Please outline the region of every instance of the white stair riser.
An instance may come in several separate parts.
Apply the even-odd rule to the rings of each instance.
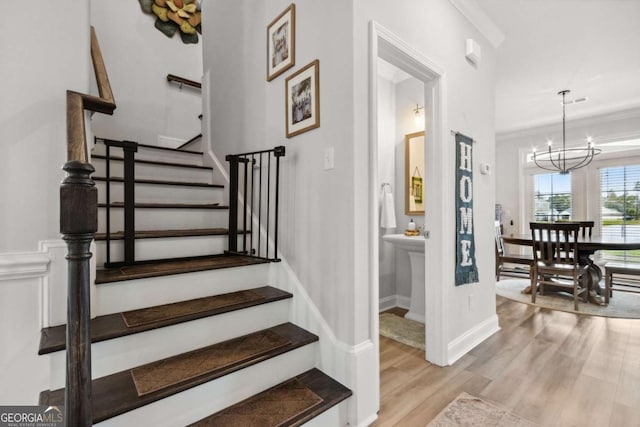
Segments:
[[[92,378],[98,378],[145,364],[231,339],[284,323],[288,322],[289,299],[261,305],[149,331],[92,344]],[[50,355],[51,373],[50,389],[53,390],[64,387],[66,363],[65,352],[61,351]]]
[[[222,188],[202,187],[194,187],[137,183],[135,186],[135,200],[139,203],[198,203],[202,204],[223,203],[223,198],[224,192]],[[122,202],[124,199],[124,184],[121,182],[110,182],[110,198],[111,202]],[[99,203],[106,203],[106,182],[100,181],[96,181],[96,186],[98,189],[98,199]]]
[[[137,239],[135,242],[135,261],[190,257],[195,256],[223,254],[228,248],[228,235],[218,235],[216,236],[204,236],[184,237]],[[124,240],[111,241],[111,262],[119,262],[124,260]],[[96,262],[99,267],[103,265],[106,261],[106,241],[96,241]],[[242,247],[242,237],[238,237],[238,247]]]
[[[300,374],[314,367],[316,344],[314,343],[281,355],[169,397],[97,424],[101,427],[115,427],[146,426],[164,427],[184,425],[190,424],[216,412]]]
[[[271,263],[255,265],[220,269],[166,276],[132,280],[96,285],[94,294],[95,302],[92,316],[116,313],[131,310],[231,292],[269,285],[276,286],[266,281],[270,273]]]
[[[135,159],[137,160],[141,159],[159,161],[184,163],[198,165],[202,165],[202,155],[183,152],[178,151],[147,148],[138,146],[138,150],[135,154]],[[104,156],[106,152],[104,144],[98,142],[92,150],[92,155],[98,154]],[[123,150],[115,147],[111,147],[110,152],[110,156],[123,157]],[[198,150],[190,150],[194,152]]]
[[[226,228],[228,223],[228,216],[229,214],[227,209],[170,209],[158,208],[154,209],[144,208],[137,208],[135,211],[135,229],[140,230],[160,230],[214,228]],[[111,231],[117,231],[124,230],[123,208],[111,208]],[[99,208],[98,219],[99,232],[106,232],[106,208]]]
[[[211,169],[191,168],[141,163],[135,163],[135,179],[142,179],[167,180],[171,181],[186,182],[212,183],[213,173]],[[110,168],[110,177],[123,177],[123,161],[111,161]],[[106,168],[104,159],[93,159],[92,163],[96,171],[94,173],[95,176],[106,177]]]

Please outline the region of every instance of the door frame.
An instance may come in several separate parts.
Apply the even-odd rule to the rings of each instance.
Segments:
[[[378,136],[377,101],[378,91],[377,78],[378,74],[377,59],[381,58],[411,75],[424,83],[425,93],[425,141],[432,141],[425,146],[425,180],[432,185],[425,185],[425,229],[430,231],[430,238],[425,240],[425,269],[425,276],[430,284],[425,291],[425,338],[428,344],[424,359],[439,366],[446,366],[448,361],[447,312],[446,273],[443,256],[449,246],[442,231],[445,227],[446,209],[445,185],[447,181],[443,177],[447,176],[444,166],[446,162],[446,76],[444,68],[424,55],[415,48],[375,21],[370,21],[369,79],[369,117],[370,161],[370,210],[373,214],[371,229],[373,244],[370,253],[371,279],[371,335],[378,355],[379,349],[379,242],[380,234],[379,223],[380,183],[378,179]],[[379,370],[379,359],[375,365]]]

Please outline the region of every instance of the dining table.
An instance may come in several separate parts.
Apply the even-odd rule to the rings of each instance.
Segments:
[[[629,237],[606,235],[595,235],[591,236],[578,236],[578,260],[579,264],[588,266],[587,273],[581,277],[580,285],[588,290],[590,302],[600,305],[605,305],[602,295],[604,291],[600,285],[600,281],[602,278],[602,272],[598,266],[593,261],[591,257],[596,251],[604,250],[621,251],[640,249],[640,237]],[[531,233],[528,234],[512,235],[503,235],[503,241],[508,244],[526,246],[533,246]],[[545,286],[545,290],[548,290],[552,292],[556,290],[560,291],[565,289],[559,288],[555,289]],[[523,291],[527,293],[531,292],[530,286]]]

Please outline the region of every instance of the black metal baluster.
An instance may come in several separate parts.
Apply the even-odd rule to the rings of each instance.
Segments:
[[[106,151],[106,179],[105,183],[106,187],[106,265],[110,265],[111,261],[110,250],[111,237],[110,232],[110,205],[111,201],[110,196],[110,147],[107,141],[103,141],[105,145]]]
[[[250,212],[249,225],[250,231],[249,240],[250,254],[255,256],[256,252],[253,246],[253,225],[254,203],[254,191],[255,181],[254,177],[255,165],[255,156],[253,153],[251,156],[251,185]]]
[[[247,255],[247,207],[248,203],[247,198],[248,188],[248,159],[245,155],[243,158],[244,168],[244,179],[243,188],[244,186],[243,195],[244,199],[243,208],[243,232],[244,230],[243,239],[243,253]]]
[[[280,162],[280,157],[285,155],[285,146],[277,146],[274,151],[274,155],[276,158],[276,170],[275,197],[275,210],[274,217],[275,215],[274,246],[274,260],[279,261],[277,249],[278,247],[278,222],[279,214],[278,216],[279,206],[279,184]]]
[[[135,152],[137,152],[137,143],[130,141],[123,141],[122,145],[124,157],[124,256],[126,265],[135,263]]]
[[[261,200],[262,198],[262,171],[263,157],[263,153],[260,153],[258,168],[259,166],[259,180],[258,203],[258,224],[257,231],[258,229],[257,242],[257,254],[260,255],[261,251],[261,228],[262,206]]]
[[[271,155],[269,152],[268,156],[267,179],[267,206],[266,210],[267,214],[266,225],[266,258],[269,258],[269,240],[270,218],[270,204],[271,174]]]

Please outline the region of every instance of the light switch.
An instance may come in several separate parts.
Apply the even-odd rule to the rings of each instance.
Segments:
[[[329,170],[334,169],[334,147],[328,147],[324,149],[324,170]]]

